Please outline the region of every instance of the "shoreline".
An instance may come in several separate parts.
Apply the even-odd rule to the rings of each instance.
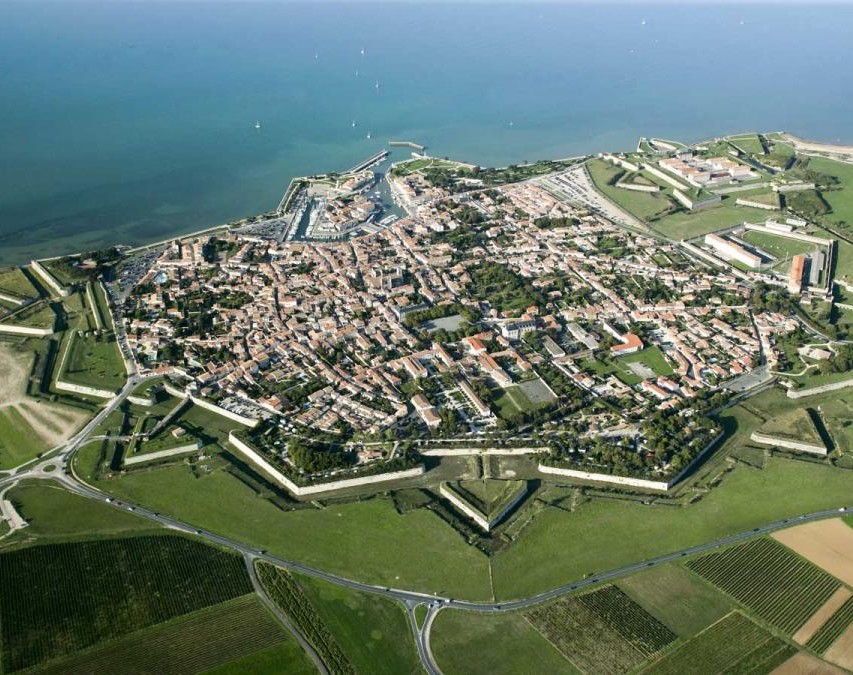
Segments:
[[[252,218],[256,218],[275,213],[275,211],[264,211],[247,215],[237,220],[201,228],[183,233],[177,232],[173,235],[156,241],[133,245],[121,243],[106,243],[98,248],[123,247],[129,254],[167,244],[172,241],[185,239],[215,232],[243,226]],[[800,151],[807,152],[821,152],[832,155],[843,156],[853,156],[853,145],[835,144],[808,140],[786,131],[771,131],[767,132],[741,132],[749,133],[778,134]],[[83,255],[95,249],[90,248],[82,251],[70,251],[51,256],[31,259],[42,261],[50,261]],[[0,262],[0,269],[24,266],[28,264],[29,260]],[[577,155],[579,156],[550,160],[553,161],[564,161],[573,160],[589,155]],[[305,176],[295,176],[290,179],[289,185]],[[701,144],[713,139],[696,140],[694,144]],[[721,135],[719,138],[737,136],[739,133]],[[523,166],[533,163],[527,162],[519,162],[514,166]],[[463,162],[457,163],[473,167],[474,164]],[[507,167],[486,167],[498,169]]]

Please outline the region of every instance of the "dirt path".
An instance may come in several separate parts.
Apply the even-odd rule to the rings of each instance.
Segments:
[[[830,519],[806,524],[774,533],[773,538],[782,543],[847,584],[853,586],[853,529],[840,519]]]

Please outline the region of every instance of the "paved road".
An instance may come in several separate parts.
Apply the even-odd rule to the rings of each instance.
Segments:
[[[72,472],[71,459],[99,423],[122,402],[133,389],[148,378],[134,375],[118,395],[60,450],[49,457],[14,474],[0,477],[0,490],[21,479],[32,478],[57,481],[70,492],[86,498],[108,503],[165,527],[191,535],[210,543],[235,551],[252,561],[260,560],[356,591],[377,594],[402,603],[406,609],[422,665],[430,675],[436,675],[441,672],[432,654],[430,643],[430,632],[434,619],[441,610],[447,608],[485,612],[502,612],[523,609],[560,596],[662,564],[760,536],[797,524],[836,517],[849,512],[853,514],[853,508],[847,506],[791,517],[713,541],[633,564],[591,575],[586,578],[565,584],[530,597],[503,602],[474,602],[359,582],[276,556],[221,535],[148,509],[144,506],[120,501],[84,482]],[[420,604],[426,604],[428,612],[422,627],[418,628],[413,609]]]

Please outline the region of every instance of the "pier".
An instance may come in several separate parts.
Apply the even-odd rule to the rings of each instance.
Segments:
[[[392,140],[387,144],[391,147],[408,147],[416,150],[422,153],[426,150],[426,145],[422,145],[412,141],[398,141]]]
[[[353,167],[344,173],[356,173],[370,168],[387,158],[389,154],[388,150],[383,149],[374,155]]]

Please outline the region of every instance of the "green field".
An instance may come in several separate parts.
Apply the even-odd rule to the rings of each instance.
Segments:
[[[761,675],[768,673],[796,653],[796,649],[779,639],[738,612],[734,612],[653,664],[641,672],[656,675],[682,675],[687,672],[693,675],[715,675],[725,672]]]
[[[577,596],[566,597],[543,606],[538,606],[526,613],[526,617],[540,633],[582,671],[615,673],[628,672],[674,641],[676,635],[615,586],[606,586],[597,590]]]
[[[800,441],[811,444],[824,445],[823,441],[814,424],[808,411],[802,408],[798,408],[784,412],[769,419],[756,430],[760,433],[785,440]]]
[[[33,328],[44,329],[53,329],[56,325],[56,313],[49,302],[45,301],[39,301],[16,310],[10,315],[3,318],[2,323]]]
[[[72,334],[69,338],[71,343],[64,373],[60,373],[60,378],[76,384],[110,390],[117,390],[125,383],[126,372],[119,348],[113,336],[98,336],[90,334],[82,336]]]
[[[493,614],[478,613],[459,610],[442,610],[434,621],[431,632],[431,648],[441,670],[448,675],[514,675],[531,672],[566,675],[573,675],[578,672],[524,617],[520,612]]]
[[[660,349],[656,346],[651,346],[629,355],[621,356],[615,358],[613,362],[625,366],[630,363],[641,363],[645,365],[655,372],[658,376],[668,376],[672,374],[673,370]]]
[[[851,597],[829,618],[807,642],[806,646],[819,654],[825,653],[833,643],[848,627],[853,621],[853,597]]]
[[[205,675],[314,675],[317,671],[313,664],[295,640],[286,640],[276,645],[254,653],[236,660],[230,663],[207,671]]]
[[[485,599],[491,597],[487,558],[460,538],[456,532],[430,511],[421,509],[401,515],[397,513],[391,498],[379,497],[351,504],[332,504],[323,510],[307,509],[284,512],[224,469],[217,469],[199,477],[187,466],[180,464],[131,473],[116,479],[95,482],[99,488],[202,527],[269,550],[285,558],[294,559],[330,571],[380,584],[444,593],[458,597]]]
[[[682,637],[689,637],[699,632],[720,619],[732,609],[731,604],[724,595],[680,565],[668,564],[651,568],[646,571],[632,575],[618,582],[618,586],[636,602],[662,622],[672,631]]]
[[[338,674],[355,673],[354,667],[312,602],[289,572],[264,562],[258,561],[256,567],[258,577],[266,592],[274,603],[284,612],[316,652],[320,659],[331,672]]]
[[[28,480],[20,483],[7,493],[7,498],[13,502],[21,515],[30,525],[15,535],[9,544],[36,538],[40,541],[64,541],[72,539],[156,531],[160,527],[153,523],[106,504],[72,494],[53,483],[37,480]]]
[[[11,469],[33,459],[42,452],[49,449],[49,445],[34,433],[31,427],[18,410],[12,407],[0,408],[0,469]]]
[[[689,561],[687,566],[746,606],[753,614],[791,635],[842,585],[836,579],[773,539],[761,538]]]
[[[38,296],[38,292],[21,268],[11,268],[0,272],[0,292],[4,292],[22,298],[34,298]]]
[[[606,197],[632,215],[643,221],[647,221],[673,208],[673,204],[666,195],[665,190],[654,193],[640,192],[617,187],[609,184],[618,174],[625,173],[623,169],[614,166],[608,162],[600,159],[592,159],[587,164],[590,176],[597,189],[603,193]]]
[[[678,509],[612,500],[593,500],[581,505],[569,515],[559,508],[547,508],[538,513],[525,528],[518,540],[491,558],[495,595],[502,600],[522,597],[605,570],[677,550],[798,514],[849,503],[853,477],[848,472],[823,465],[771,457],[763,470],[740,465],[697,503]],[[575,547],[565,542],[583,542]],[[623,542],[614,548],[613,541]]]
[[[421,667],[407,616],[401,605],[389,599],[376,595],[356,592],[312,577],[296,576],[297,581],[357,672],[366,673],[410,674],[421,673]]]
[[[819,248],[813,244],[757,231],[746,231],[742,237],[745,241],[756,246],[777,258],[790,258],[796,255],[803,254],[807,254]]]
[[[281,672],[313,672],[297,643],[283,629],[254,595],[248,594],[232,600],[217,604],[103,644],[79,654],[53,662],[37,672],[46,674],[81,673],[168,673],[172,675],[192,675],[240,659],[249,659],[266,649],[286,650],[288,660],[281,662],[285,668]]]
[[[764,155],[764,148],[757,134],[746,134],[738,136],[730,136],[726,138],[740,149],[749,154],[754,155]]]
[[[823,198],[832,208],[831,219],[845,221],[848,228],[853,227],[853,165],[825,158],[811,157],[809,161],[809,168],[825,174],[837,177],[840,181],[840,189],[821,192]]]
[[[474,480],[452,481],[445,484],[448,489],[461,499],[480,513],[488,521],[496,515],[522,491],[527,491],[527,483],[523,481],[478,479]]]
[[[677,212],[662,218],[653,224],[654,229],[673,240],[681,240],[690,239],[748,221],[763,221],[766,217],[767,212],[749,207],[735,205],[735,196],[731,195],[724,199],[720,205],[711,207],[695,212]]]
[[[38,545],[3,553],[0,557],[0,629],[2,633],[4,668],[17,670],[81,650],[99,643],[250,592],[252,587],[241,558],[182,537],[168,536],[141,536],[123,539],[108,539],[76,543]]]

